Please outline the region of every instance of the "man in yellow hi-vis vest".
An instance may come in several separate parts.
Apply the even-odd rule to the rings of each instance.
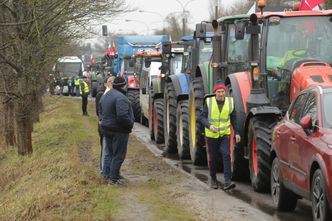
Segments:
[[[209,170],[211,178],[211,188],[217,189],[218,187],[226,190],[234,188],[235,184],[231,182],[231,172],[230,149],[230,145],[231,125],[233,126],[234,134],[235,132],[236,143],[240,142],[240,137],[236,117],[236,113],[234,109],[234,102],[232,97],[226,97],[226,88],[224,84],[216,84],[213,89],[215,96],[209,97],[206,99],[200,119],[205,129],[206,142],[207,150],[208,162]],[[221,151],[223,161],[224,175],[224,185],[222,188],[221,182],[217,180],[216,172],[217,168],[217,163],[218,155]]]
[[[87,108],[88,100],[88,96],[90,92],[88,82],[88,78],[85,76],[83,76],[83,80],[80,80],[80,94],[82,98],[82,110],[83,116],[88,116]]]

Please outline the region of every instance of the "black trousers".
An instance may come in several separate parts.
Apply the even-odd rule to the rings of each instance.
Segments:
[[[87,110],[88,98],[87,96],[82,96],[82,109],[83,115],[86,115],[87,114]]]

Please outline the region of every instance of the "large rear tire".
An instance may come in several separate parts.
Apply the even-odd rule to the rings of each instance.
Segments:
[[[246,116],[243,103],[240,89],[236,81],[231,85],[227,85],[227,90],[228,96],[233,97],[234,103],[234,107],[236,112],[237,124],[241,137],[241,142],[237,144],[234,139],[235,135],[231,137],[231,146],[230,148],[231,154],[232,180],[237,181],[245,181],[250,179],[249,172],[248,160],[244,156],[244,142],[243,144],[244,138],[244,124]]]
[[[292,211],[296,208],[297,202],[297,198],[295,194],[286,189],[282,182],[282,175],[280,169],[280,165],[279,160],[276,156],[273,161],[271,171],[271,194],[272,200],[277,210],[282,211]]]
[[[177,113],[177,147],[179,158],[182,160],[186,160],[190,159],[189,138],[189,125],[188,104],[188,100],[183,100],[179,102],[176,113]]]
[[[154,141],[155,140],[154,133],[154,110],[153,105],[152,98],[149,98],[149,102],[148,113],[149,111],[148,120],[148,124],[150,136],[150,139]]]
[[[205,146],[204,133],[204,129],[199,119],[202,110],[204,95],[204,87],[202,77],[197,77],[190,82],[189,103],[189,130],[190,150],[191,160],[194,165],[207,165],[207,159]]]
[[[135,119],[136,122],[140,122],[141,118],[141,110],[139,96],[139,90],[128,89],[127,96],[132,105],[132,107]]]
[[[253,189],[257,192],[268,192],[270,188],[270,180],[271,166],[269,162],[270,150],[272,139],[272,131],[274,127],[278,121],[277,117],[269,115],[267,116],[256,116],[251,118],[249,124],[248,146],[249,156],[249,163],[250,177]]]
[[[177,131],[176,133],[177,125],[176,126],[177,118],[176,120],[177,103],[176,96],[174,87],[172,83],[173,82],[167,82],[167,87],[164,93],[164,131],[165,149],[165,153],[177,153]]]
[[[163,110],[164,106],[163,103],[163,99],[159,98],[154,101],[153,108],[153,124],[154,138],[157,144],[165,143],[164,142],[164,129],[163,124],[164,126],[163,119]]]

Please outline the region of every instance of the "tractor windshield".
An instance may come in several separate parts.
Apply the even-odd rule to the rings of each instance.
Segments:
[[[176,74],[181,72],[182,62],[183,54],[174,54],[171,60],[172,64],[171,62],[171,74]]]
[[[326,61],[327,63],[332,64],[332,56],[331,52],[332,48],[332,30],[331,17],[323,16],[308,16],[304,17],[288,17],[284,18],[276,17],[270,17],[269,20],[267,47],[267,70],[280,67],[283,68],[291,68],[291,61],[295,59],[308,60],[314,59]]]
[[[135,70],[135,63],[136,63],[135,59],[131,58],[129,59],[125,59],[124,62],[124,66],[125,74],[128,75],[133,75]]]
[[[200,52],[199,56],[200,60],[200,63],[204,63],[205,62],[210,61],[212,54],[212,46],[211,42],[207,42],[201,41],[200,44]]]
[[[324,61],[332,65],[332,30],[331,17],[324,16],[286,17],[283,18],[274,16],[269,18],[268,23],[267,44],[266,53],[267,85],[268,96],[272,104],[278,106],[281,110],[286,110],[290,102],[289,94],[290,94],[291,75],[295,68],[303,62],[315,60]]]

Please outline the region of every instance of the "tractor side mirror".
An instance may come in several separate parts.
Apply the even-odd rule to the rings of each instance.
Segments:
[[[198,24],[196,24],[196,26],[195,33],[197,38],[205,38],[206,36],[206,24],[202,22]]]
[[[170,54],[171,52],[171,48],[172,44],[171,41],[164,41],[166,42],[162,42],[162,53],[165,54]]]
[[[151,64],[151,58],[147,57],[147,59],[146,57],[144,62],[145,68],[149,68]]]

